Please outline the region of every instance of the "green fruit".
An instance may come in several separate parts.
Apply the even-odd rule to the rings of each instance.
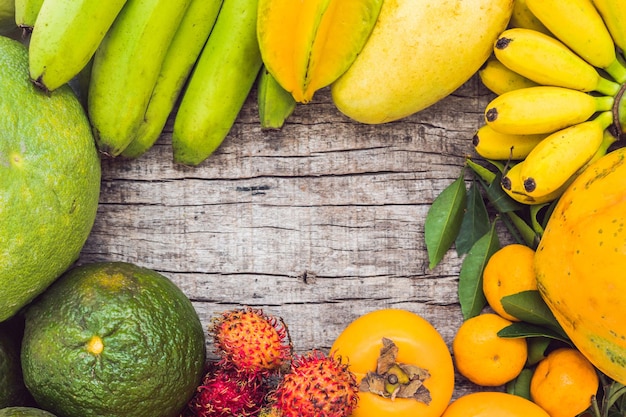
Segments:
[[[55,415],[43,410],[37,408],[29,407],[7,407],[9,408],[0,409],[0,417],[55,417]]]
[[[22,366],[26,385],[39,405],[53,413],[67,417],[115,416],[126,417],[176,417],[194,393],[201,380],[205,361],[205,341],[203,327],[191,302],[175,284],[157,272],[126,263],[94,263],[77,267],[67,272],[25,310],[26,320],[22,351]]]
[[[0,409],[5,407],[26,405],[31,398],[24,384],[22,374],[20,363],[20,351],[22,331],[21,326],[19,328],[12,319],[10,322],[0,324]]]
[[[22,43],[0,36],[0,179],[0,303],[0,323],[12,316],[46,288],[76,260],[92,228],[97,209],[100,187],[100,162],[88,119],[82,107],[69,86],[65,86],[57,91],[47,94],[37,89],[29,80],[27,49]]]

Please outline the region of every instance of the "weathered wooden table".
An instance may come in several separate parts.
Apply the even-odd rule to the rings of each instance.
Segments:
[[[261,131],[254,89],[229,136],[218,150],[200,166],[193,168],[174,165],[171,150],[171,119],[156,145],[138,160],[103,159],[102,191],[97,219],[79,262],[106,261],[127,261],[159,271],[180,286],[194,304],[205,326],[219,311],[242,306],[253,306],[283,318],[289,327],[295,350],[329,349],[335,337],[349,322],[368,311],[389,307],[408,309],[431,321],[449,345],[462,319],[456,292],[461,261],[452,250],[435,269],[429,270],[424,241],[424,218],[435,196],[459,175],[466,155],[472,153],[471,138],[482,120],[483,110],[493,96],[475,76],[448,98],[404,120],[383,125],[364,125],[349,120],[333,106],[328,88],[317,93],[312,103],[298,106],[281,131]],[[458,375],[455,397],[477,388]]]

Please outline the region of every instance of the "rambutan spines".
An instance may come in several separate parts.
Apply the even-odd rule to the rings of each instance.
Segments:
[[[285,374],[274,391],[268,395],[270,407],[279,411],[279,415],[283,417],[344,417],[350,415],[358,403],[358,386],[355,375],[350,371],[347,364],[342,363],[340,359],[331,355],[328,356],[316,350],[294,359],[290,372]]]
[[[261,310],[249,308],[233,310],[223,313],[213,321],[210,329],[217,352],[225,364],[229,364],[244,372],[254,375],[259,374],[263,376],[267,376],[277,372],[284,366],[288,365],[291,358],[292,348],[287,327],[281,319],[264,314]]]
[[[185,411],[182,415],[186,417],[250,417],[257,416],[265,404],[266,396],[271,388],[262,377],[252,377],[248,374],[244,374],[232,367],[228,367],[215,363],[210,363],[201,384],[192,398],[188,403]]]

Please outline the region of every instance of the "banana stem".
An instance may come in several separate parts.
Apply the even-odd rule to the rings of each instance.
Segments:
[[[611,64],[603,69],[616,81],[621,84],[626,83],[626,67],[616,58]]]
[[[626,125],[626,104],[623,99],[626,88],[626,83],[621,86],[621,87],[618,93],[616,94],[612,110],[613,114],[613,121],[615,132],[612,132],[618,140],[622,139],[624,132],[622,126]]]

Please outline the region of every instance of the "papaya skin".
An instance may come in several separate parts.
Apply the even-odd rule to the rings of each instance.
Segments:
[[[620,148],[611,152],[591,165],[579,175],[561,197],[546,227],[535,256],[535,267],[540,293],[573,343],[598,369],[614,380],[626,385],[626,323],[623,318],[626,307],[626,281],[623,274],[626,269],[626,188],[624,181],[626,174],[626,148]]]
[[[477,72],[490,55],[496,38],[505,28],[511,16],[513,5],[513,0],[390,0],[384,2],[376,24],[365,45],[350,67],[331,87],[332,98],[337,108],[348,117],[361,123],[376,124],[390,122],[406,117],[436,103],[450,94],[468,80]]]

